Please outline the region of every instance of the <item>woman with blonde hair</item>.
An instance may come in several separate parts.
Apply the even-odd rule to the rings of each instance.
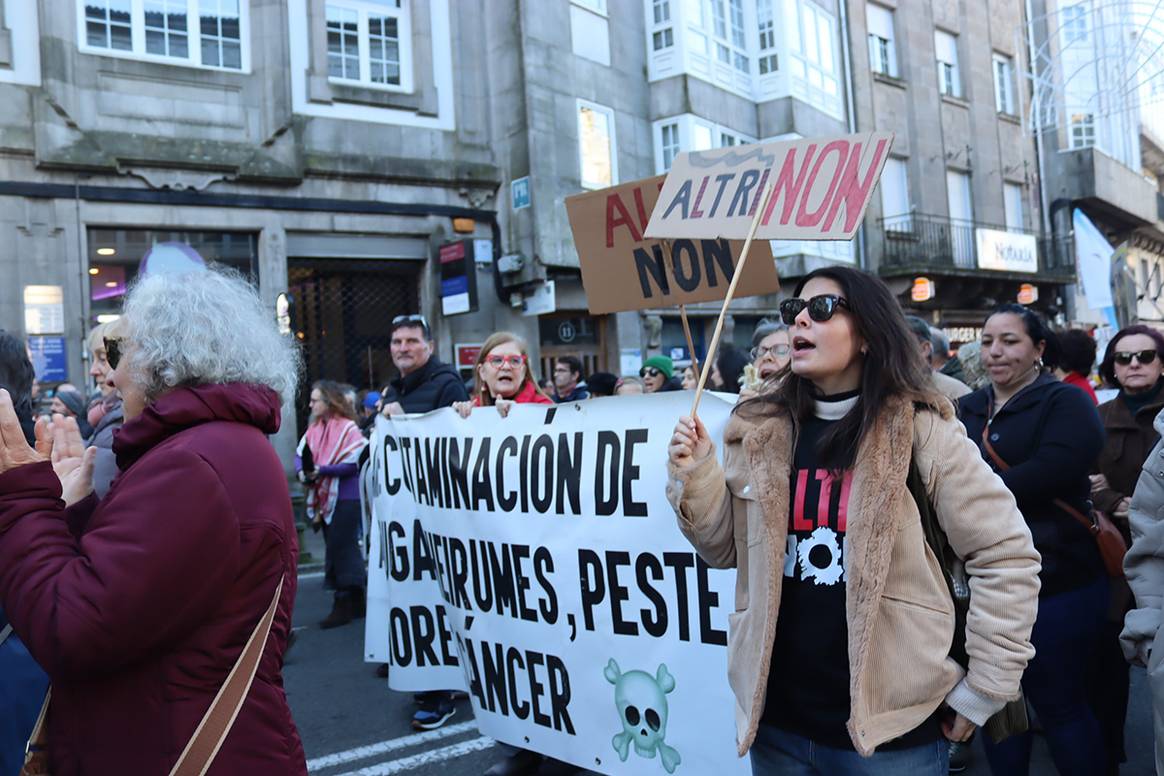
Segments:
[[[121,318],[114,321],[97,325],[90,333],[87,339],[90,361],[89,375],[94,379],[98,395],[90,402],[87,412],[87,421],[92,430],[86,439],[86,445],[97,449],[93,473],[94,491],[98,498],[103,498],[108,492],[113,480],[119,472],[113,449],[113,437],[124,421],[121,396],[111,382],[113,371],[109,361],[108,347],[118,348],[123,339],[125,326]]]
[[[552,400],[547,396],[532,377],[527,347],[524,341],[514,333],[502,331],[492,334],[483,345],[474,366],[476,384],[471,401],[453,403],[453,408],[464,417],[468,417],[475,406],[495,406],[502,417],[506,416],[514,404],[532,403],[539,404],[553,404]]]
[[[335,588],[333,611],[319,624],[323,630],[346,624],[359,615],[364,599],[365,578],[359,540],[362,523],[360,500],[358,460],[367,443],[355,421],[355,408],[344,386],[332,380],[319,380],[312,385],[309,401],[311,414],[308,428],[298,446],[296,463],[299,478],[307,487],[307,513],[315,530],[323,529],[325,540],[325,585]]]

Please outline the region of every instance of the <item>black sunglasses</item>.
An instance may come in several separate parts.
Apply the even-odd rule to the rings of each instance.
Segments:
[[[810,318],[816,322],[826,322],[832,318],[839,306],[851,310],[846,298],[833,294],[825,294],[812,297],[807,300],[800,298],[792,298],[781,301],[779,307],[782,320],[787,326],[793,326],[799,313],[807,308]]]
[[[640,370],[640,377],[655,377],[659,376],[663,374],[660,370],[654,367],[645,367]]]
[[[1144,365],[1152,364],[1156,359],[1158,355],[1157,351],[1152,349],[1136,352],[1116,352],[1114,355],[1114,362],[1122,366],[1129,366],[1134,358],[1141,364]]]
[[[397,328],[404,326],[418,326],[422,328],[426,334],[431,330],[425,316],[418,314],[411,314],[409,315],[399,315],[393,318],[391,323],[391,327],[393,331]]]
[[[118,338],[103,338],[103,342],[106,353],[106,359],[112,369],[116,369],[120,362],[122,354],[121,351],[121,340]]]

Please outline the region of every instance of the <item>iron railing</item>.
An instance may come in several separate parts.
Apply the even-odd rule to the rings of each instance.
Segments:
[[[1035,236],[1038,244],[1038,271],[1069,280],[1074,272],[1074,256],[1069,240],[1048,238],[1030,231],[997,225],[918,213],[879,218],[883,244],[882,267],[894,269],[912,269],[978,270],[980,266],[977,251],[977,229],[987,229]]]

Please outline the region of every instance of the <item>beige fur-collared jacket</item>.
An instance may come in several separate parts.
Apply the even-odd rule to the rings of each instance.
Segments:
[[[906,400],[891,400],[861,445],[854,470],[846,540],[846,611],[849,644],[851,713],[847,728],[857,752],[867,756],[881,744],[909,732],[929,717],[943,701],[978,724],[1019,693],[1021,676],[1034,651],[1029,639],[1037,611],[1040,559],[1013,496],[983,460],[944,399],[938,409],[916,409]],[[738,751],[742,757],[753,743],[763,710],[781,596],[789,510],[789,483],[794,431],[787,413],[753,422],[734,414],[725,431],[723,468],[712,454],[685,469],[669,466],[668,496],[677,513],[680,527],[706,562],[716,567],[737,569],[735,612],[729,616],[728,679],[735,695]],[[966,637],[969,672],[948,657],[954,630],[953,605],[939,564],[924,537],[916,504],[905,486],[912,449],[939,521],[957,555],[963,559],[972,592]]]

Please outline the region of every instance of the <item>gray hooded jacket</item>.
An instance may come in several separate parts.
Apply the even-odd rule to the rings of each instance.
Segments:
[[[1161,626],[1164,612],[1164,438],[1155,447],[1144,463],[1131,503],[1129,518],[1133,542],[1125,558],[1124,564],[1127,580],[1135,596],[1135,608],[1127,614],[1121,640],[1125,656],[1133,663],[1147,667],[1154,709],[1155,738],[1157,742],[1164,742],[1164,630]],[[1164,746],[1158,745],[1156,755],[1157,773],[1164,774]],[[1154,421],[1155,429],[1164,436],[1164,411]]]

